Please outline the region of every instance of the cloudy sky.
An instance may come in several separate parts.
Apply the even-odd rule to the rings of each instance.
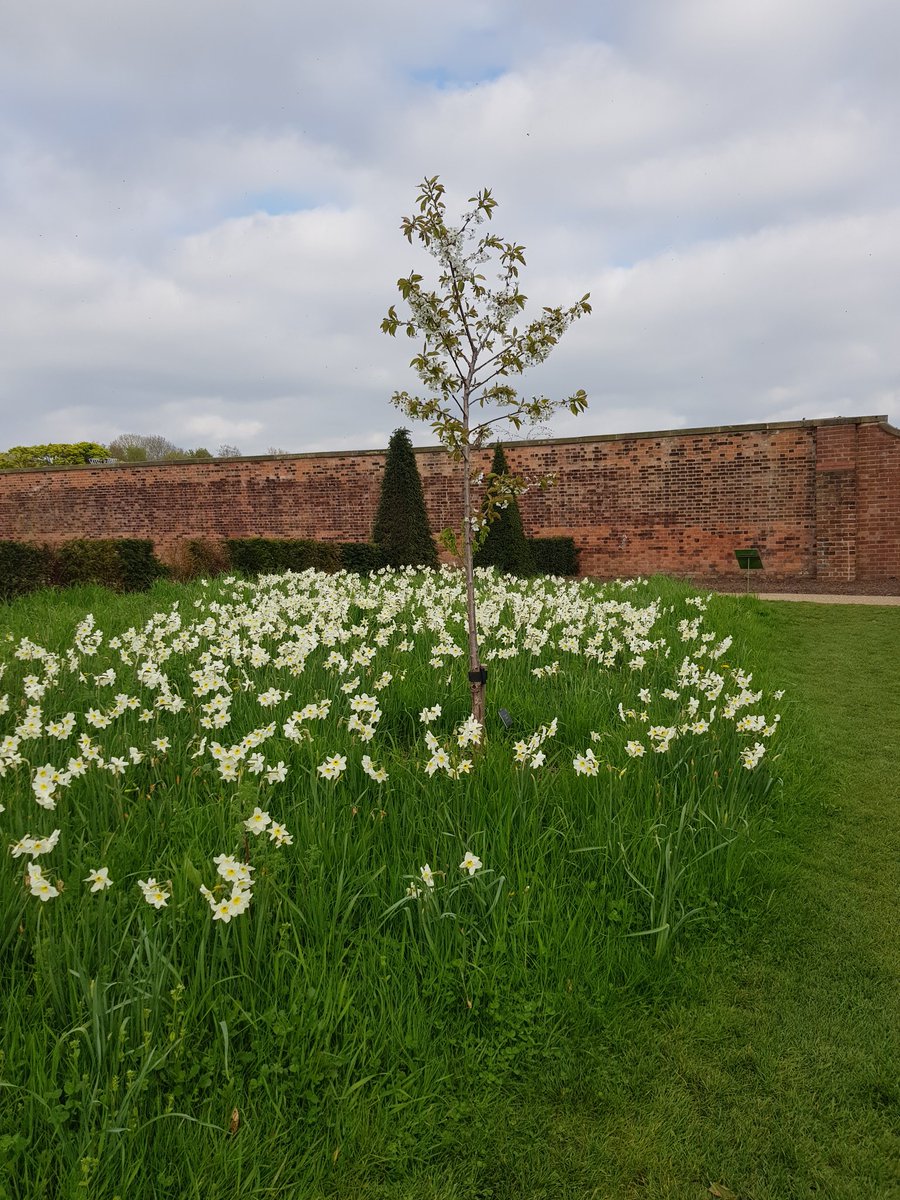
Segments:
[[[246,453],[382,446],[402,417],[388,402],[394,388],[412,386],[407,338],[388,339],[378,329],[400,275],[427,264],[398,232],[423,176],[441,175],[454,213],[483,185],[495,192],[497,232],[528,247],[523,289],[538,308],[592,294],[595,312],[570,330],[550,361],[522,382],[528,394],[588,391],[588,413],[559,419],[549,432],[562,435],[878,413],[900,425],[900,99],[900,7],[895,0],[459,0],[330,0],[7,0],[0,8],[0,446],[62,440],[110,440],[121,432],[161,433],[182,446],[236,444]],[[432,443],[428,427],[418,427],[413,440]]]

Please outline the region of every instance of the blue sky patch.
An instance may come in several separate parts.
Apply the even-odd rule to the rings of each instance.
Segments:
[[[438,91],[464,89],[496,80],[504,74],[504,68],[494,66],[456,68],[436,66],[427,68],[416,69],[410,72],[410,77],[414,82],[429,85]]]

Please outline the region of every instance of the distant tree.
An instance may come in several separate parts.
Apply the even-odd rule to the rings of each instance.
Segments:
[[[395,567],[410,565],[436,568],[438,564],[437,551],[430,531],[421,481],[409,433],[405,428],[398,428],[392,435],[389,443],[376,518],[371,539],[379,547],[383,564]]]
[[[53,466],[63,466],[85,464],[95,460],[105,461],[109,456],[107,448],[97,443],[89,442],[42,444],[28,446],[15,446],[0,454],[0,468],[19,468]]]
[[[522,576],[531,574],[533,570],[532,554],[524,530],[515,491],[506,492],[496,487],[496,482],[508,479],[510,475],[502,446],[497,442],[490,473],[487,477],[488,488],[482,515],[487,533],[474,555],[475,566],[494,566],[506,573]],[[487,507],[492,506],[494,511],[488,514]]]
[[[175,444],[161,435],[148,435],[127,433],[120,435],[109,444],[110,456],[120,461],[131,462],[161,460],[171,456],[178,456],[183,453]]]
[[[168,439],[160,435],[122,434],[111,442],[109,448],[109,456],[123,462],[170,461],[197,459],[209,459],[213,456],[206,448],[184,449],[176,445]]]
[[[237,457],[241,456],[241,449],[235,445],[224,443],[218,447],[216,456],[220,458]]]
[[[122,445],[118,438],[109,446],[110,457],[119,462],[143,462],[148,460],[148,456],[146,448],[139,446],[128,446]]]
[[[211,453],[203,447],[195,449],[186,449],[176,448],[165,454],[161,461],[184,461],[202,459],[213,459]]]

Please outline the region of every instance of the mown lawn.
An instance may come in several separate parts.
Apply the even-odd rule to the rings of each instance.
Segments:
[[[292,689],[283,711],[328,694],[334,707],[320,737],[269,742],[263,775],[229,781],[199,744],[200,699],[147,725],[123,710],[93,738],[108,756],[136,741],[148,754],[109,780],[96,769],[60,787],[51,822],[64,828],[57,857],[66,887],[47,903],[2,879],[5,1051],[0,1077],[0,1197],[336,1196],[380,1200],[528,1197],[900,1197],[900,938],[897,934],[900,610],[715,598],[699,612],[683,586],[654,580],[637,597],[662,596],[664,641],[631,666],[641,638],[633,590],[622,593],[626,649],[605,626],[613,612],[572,591],[527,615],[533,629],[553,632],[539,663],[563,659],[559,674],[535,678],[501,656],[510,641],[497,634],[492,677],[520,728],[491,731],[485,754],[452,747],[458,720],[451,659],[434,668],[414,625],[373,638],[403,617],[389,608],[367,628],[366,601],[341,617],[358,646],[387,647],[357,672],[310,655],[304,694],[262,665],[235,668],[231,734],[271,716],[253,698],[266,683]],[[708,733],[675,732],[691,687],[675,677],[692,620],[734,640],[720,666],[724,677],[750,669],[771,723],[775,689],[785,688],[782,727],[760,767],[747,771],[737,757],[759,734],[738,737],[717,700]],[[89,606],[117,633],[178,598],[186,618],[200,592],[160,585],[151,596],[112,599],[91,591],[37,596],[4,610],[4,627],[60,649]],[[256,864],[259,882],[249,909],[218,925],[195,893],[216,848]],[[378,694],[385,713],[377,737],[360,744],[342,712],[354,690],[338,684],[359,672],[359,695],[387,664],[397,677]],[[443,700],[442,745],[476,760],[472,775],[427,770],[415,708]],[[235,833],[260,801],[294,836],[284,847]],[[242,621],[256,636],[272,596],[226,609],[212,640],[226,645]],[[561,732],[540,743],[547,761],[527,770],[513,762],[514,743],[558,714]],[[116,882],[108,895],[75,897],[79,879],[103,850]],[[459,635],[445,598],[432,596],[423,624],[443,643]],[[0,782],[13,841],[28,786],[15,771]],[[172,895],[161,911],[143,903],[136,884],[154,865]],[[509,593],[494,622],[526,629],[527,598]],[[356,761],[364,750],[388,769],[390,784],[373,783]],[[190,698],[187,669],[174,656],[167,684]],[[330,781],[314,764],[344,754],[346,777]],[[609,655],[584,673],[575,644]],[[647,726],[669,711],[673,734],[646,738]],[[149,640],[184,647],[172,620]],[[574,767],[591,745],[598,751],[597,776]],[[473,875],[455,866],[466,849],[485,859]],[[150,733],[172,741],[163,759],[149,758]],[[439,870],[433,894],[419,870],[427,858]],[[289,778],[263,781],[281,752]],[[33,666],[10,662],[3,690]],[[649,752],[633,760],[624,744],[642,736]],[[673,940],[665,926],[692,913]],[[409,633],[410,651],[389,649]]]

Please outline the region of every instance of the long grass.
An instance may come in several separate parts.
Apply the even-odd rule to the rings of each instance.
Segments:
[[[571,1024],[664,973],[684,935],[709,928],[740,893],[749,853],[766,831],[780,794],[777,671],[742,651],[743,629],[722,620],[728,608],[663,579],[610,586],[552,581],[519,584],[485,573],[478,584],[492,705],[487,729],[469,743],[460,581],[446,571],[440,575],[290,576],[251,583],[233,579],[125,598],[91,590],[31,597],[3,610],[6,757],[0,823],[3,845],[20,849],[0,870],[2,1028],[0,1090],[0,1188],[15,1197],[291,1196],[401,1178],[444,1161],[484,1102],[559,1053]],[[220,902],[230,890],[213,863],[223,853],[253,871],[249,909],[216,921],[200,886]],[[247,827],[256,807],[285,828],[285,843]],[[382,714],[363,731],[351,721],[355,695]],[[43,901],[28,881],[29,859],[59,893]],[[56,847],[38,858],[22,846],[59,829]],[[152,876],[167,899],[155,909],[140,886]],[[113,886],[92,894],[86,881],[103,865]],[[40,767],[61,777],[41,794]],[[203,727],[218,710],[228,714],[220,729]],[[72,731],[52,727],[69,713]],[[336,779],[324,767],[344,758]]]

